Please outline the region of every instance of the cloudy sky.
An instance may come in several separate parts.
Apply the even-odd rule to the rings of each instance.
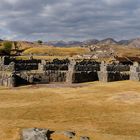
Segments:
[[[81,40],[97,38],[97,39],[101,39],[109,37],[112,37],[116,39],[124,39],[131,38],[140,37],[140,0],[0,0],[0,38],[4,39],[21,40],[36,40],[41,39],[45,41],[50,40]]]

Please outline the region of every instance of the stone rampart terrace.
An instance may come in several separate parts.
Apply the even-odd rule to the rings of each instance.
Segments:
[[[108,82],[124,80],[133,80],[140,81],[140,66],[138,62],[134,62],[134,64],[133,65],[128,63],[122,64],[124,63],[116,63],[108,64],[104,62],[100,63],[93,60],[72,60],[66,59],[62,60],[54,59],[53,61],[41,60],[32,59],[28,60],[16,60],[15,58],[5,57],[1,57],[0,60],[0,85],[9,87],[13,87],[22,85],[33,84],[40,84],[59,83],[61,82],[70,84],[74,83],[78,83],[96,81]]]

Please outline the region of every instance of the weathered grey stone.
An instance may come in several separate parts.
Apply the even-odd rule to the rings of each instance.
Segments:
[[[76,134],[74,133],[76,132],[64,131],[63,134],[70,139],[74,138]]]
[[[48,136],[49,136],[50,131],[47,129],[42,129],[34,128],[30,128],[28,129],[23,129],[22,134],[22,140],[49,140]]]
[[[34,75],[30,75],[29,78],[29,83],[33,84],[34,79]]]
[[[90,140],[90,138],[86,136],[82,136],[81,135],[80,140]]]
[[[73,83],[74,79],[75,79],[74,75],[75,67],[76,62],[73,60],[72,60],[69,65],[69,66],[66,78],[66,82],[69,83]]]
[[[8,87],[15,87],[16,85],[16,74],[12,73],[12,74],[8,79]]]
[[[136,81],[140,81],[140,65],[136,62],[131,66],[130,71],[130,80]]]
[[[140,64],[138,62],[134,62],[133,65],[133,66],[138,67],[140,66]]]
[[[98,73],[99,81],[106,82],[118,81],[123,80],[129,80],[129,74],[128,72],[130,71],[130,67],[129,65],[115,64],[109,64],[101,63],[100,67],[100,71]]]

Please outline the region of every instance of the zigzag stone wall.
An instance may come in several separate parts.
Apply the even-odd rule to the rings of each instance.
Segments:
[[[90,60],[84,60],[80,61],[70,60],[67,59],[63,60],[54,59],[53,61],[41,60],[33,60],[35,59],[27,60],[17,60],[13,58],[9,59],[11,58],[3,57],[5,58],[0,58],[0,85],[11,87],[22,85],[31,84],[43,84],[41,83],[47,84],[57,82],[74,83],[78,83],[94,81],[100,81],[107,82],[123,80],[130,80],[128,79],[140,81],[140,66],[135,64],[134,66],[119,64],[110,64],[100,63]]]

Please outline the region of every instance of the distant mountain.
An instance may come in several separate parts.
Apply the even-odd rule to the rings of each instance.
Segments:
[[[127,45],[132,41],[130,40],[122,40],[117,43],[120,45]]]
[[[119,43],[112,38],[107,38],[105,39],[100,41],[99,43],[102,44],[115,44]]]
[[[53,41],[45,42],[45,44],[59,47],[66,47],[70,46],[68,47],[73,46],[81,46],[90,45],[94,45],[99,43],[110,44],[111,43],[112,44],[116,44],[116,41],[114,39],[108,38],[109,39],[102,40],[100,41],[96,39],[86,40],[82,42],[78,41],[67,41],[69,42],[61,41]]]
[[[132,48],[136,47],[134,48],[140,48],[140,38],[138,38],[130,40],[129,45],[128,43],[128,47],[134,47]]]
[[[70,47],[77,46],[81,46],[85,47],[83,46],[94,45],[103,45],[101,44],[110,45],[124,45],[130,47],[140,48],[140,38],[133,39],[127,40],[123,40],[117,41],[112,38],[105,38],[107,39],[100,40],[94,39],[82,41],[66,41],[68,42],[64,41],[51,41],[45,42],[46,45],[60,47]]]
[[[83,44],[88,45],[98,44],[100,41],[96,39],[93,39],[89,40],[83,41]]]
[[[58,47],[63,47],[74,46],[78,46],[82,44],[82,42],[78,41],[67,41],[69,42],[61,41],[48,41],[50,42],[45,42],[45,44]]]

